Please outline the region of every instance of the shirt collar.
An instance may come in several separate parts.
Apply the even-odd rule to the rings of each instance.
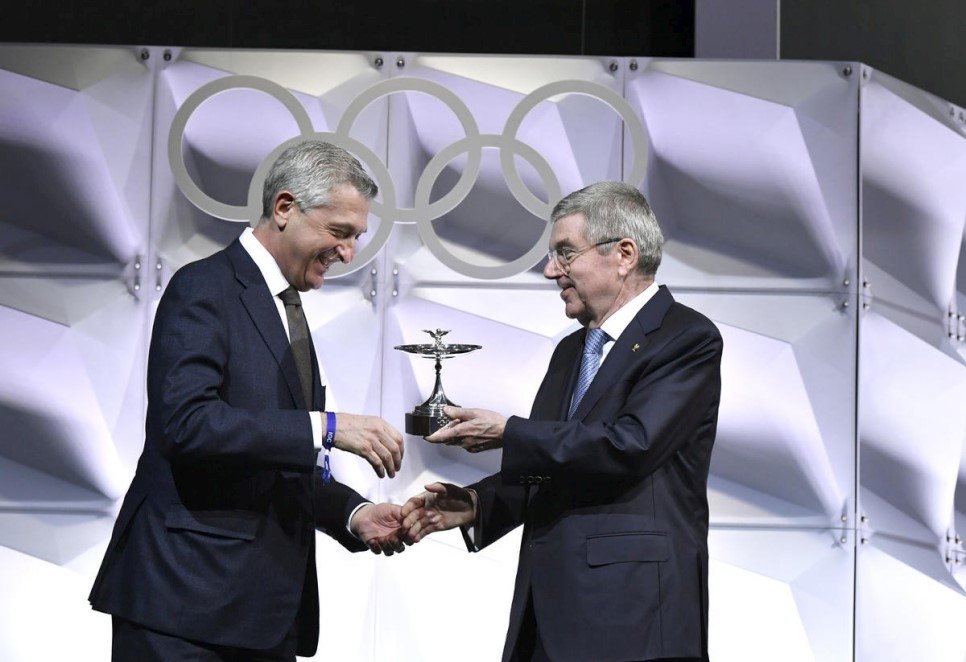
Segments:
[[[274,258],[254,235],[252,228],[246,228],[239,239],[243,247],[253,260],[261,273],[267,285],[272,296],[276,296],[290,286]]]
[[[611,339],[617,340],[623,332],[644,306],[654,295],[659,289],[656,282],[652,282],[648,287],[626,303],[611,315],[601,326]]]

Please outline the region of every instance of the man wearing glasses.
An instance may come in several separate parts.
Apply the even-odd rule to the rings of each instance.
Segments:
[[[558,284],[566,315],[585,327],[563,339],[555,350],[528,419],[478,409],[446,408],[453,422],[427,440],[459,445],[471,452],[503,448],[501,471],[465,488],[435,482],[403,506],[404,527],[415,541],[434,531],[461,527],[469,551],[479,551],[522,523],[524,528],[503,661],[707,660],[708,621],[708,508],[706,487],[719,403],[722,342],[716,327],[704,316],[674,301],[668,289],[654,282],[664,237],[646,200],[636,188],[617,182],[599,182],[567,196],[553,210],[549,258],[543,273]]]

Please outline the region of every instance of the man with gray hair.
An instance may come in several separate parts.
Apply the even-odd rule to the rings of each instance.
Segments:
[[[303,141],[285,150],[274,163],[264,185],[262,218],[225,249],[177,271],[161,299],[155,319],[148,364],[148,404],[145,445],[90,597],[93,608],[113,615],[113,660],[295,660],[295,655],[313,655],[319,639],[319,607],[314,528],[321,529],[351,551],[401,552],[399,506],[371,503],[330,476],[329,453],[332,447],[364,457],[379,476],[394,477],[403,457],[402,435],[379,417],[325,411],[325,390],[299,293],[320,287],[331,264],[352,260],[359,236],[366,231],[369,203],[378,189],[355,158],[339,147],[319,141]],[[320,450],[325,466],[316,466]]]
[[[469,551],[479,551],[522,523],[523,534],[503,660],[568,662],[708,659],[708,506],[706,488],[719,404],[722,340],[715,326],[704,316],[676,302],[667,289],[653,281],[661,259],[662,234],[648,203],[638,189],[619,182],[599,182],[567,196],[555,206],[545,277],[557,283],[567,315],[585,327],[561,340],[554,352],[528,418],[506,417],[487,410],[449,407],[445,411],[453,422],[426,440],[459,445],[471,452],[503,447],[501,471],[466,488],[435,482],[405,503],[403,527],[414,541],[434,531],[461,527]]]

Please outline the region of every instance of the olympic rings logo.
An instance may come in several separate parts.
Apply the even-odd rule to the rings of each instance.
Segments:
[[[339,146],[354,154],[367,168],[380,188],[380,200],[373,200],[369,210],[382,220],[374,236],[354,258],[352,265],[336,264],[330,270],[331,277],[349,273],[369,263],[384,246],[395,222],[416,224],[420,239],[438,260],[458,273],[477,279],[498,279],[518,274],[536,265],[544,257],[550,233],[549,221],[539,241],[524,255],[503,265],[487,266],[465,262],[451,253],[433,231],[432,222],[456,208],[468,195],[480,173],[483,147],[499,149],[501,166],[509,191],[523,208],[546,222],[555,203],[563,196],[558,179],[544,156],[515,136],[528,113],[545,100],[564,94],[582,94],[597,98],[619,114],[630,138],[634,159],[623,180],[635,186],[643,182],[646,173],[649,144],[644,127],[626,100],[615,92],[599,84],[577,80],[564,80],[543,85],[523,98],[511,112],[501,134],[481,134],[472,113],[460,98],[439,83],[419,78],[401,77],[380,81],[355,98],[346,109],[335,132],[316,132],[305,109],[291,92],[270,80],[254,76],[232,75],[207,83],[192,93],[176,113],[168,137],[168,159],[177,186],[192,204],[212,216],[234,222],[256,222],[261,214],[261,195],[266,173],[283,150],[296,143],[312,139],[323,140]],[[238,88],[258,90],[275,98],[290,112],[301,134],[279,145],[263,159],[251,179],[246,207],[218,202],[199,188],[189,175],[182,153],[182,142],[189,118],[205,100],[222,92]],[[429,94],[445,104],[456,116],[466,136],[443,149],[430,160],[417,180],[413,208],[398,207],[395,188],[388,169],[372,149],[348,135],[354,123],[365,107],[384,96],[407,91]],[[466,166],[453,188],[439,199],[430,203],[431,188],[448,163],[465,152]],[[543,183],[550,200],[540,200],[524,184],[513,157],[520,156],[532,166]]]

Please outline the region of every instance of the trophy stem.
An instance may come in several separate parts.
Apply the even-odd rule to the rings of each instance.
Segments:
[[[456,344],[443,344],[440,339],[449,332],[438,329],[434,332],[428,331],[435,341],[431,344],[411,345],[398,345],[395,349],[435,359],[435,367],[436,377],[433,392],[425,402],[415,407],[412,412],[406,414],[406,433],[425,437],[448,424],[450,420],[443,411],[444,406],[457,406],[445,396],[441,377],[442,359],[479,349],[480,345]]]
[[[441,358],[436,355],[435,366],[436,377],[433,391],[429,398],[416,409],[422,412],[438,416],[442,416],[442,406],[459,406],[448,399],[444,391],[441,379]]]

